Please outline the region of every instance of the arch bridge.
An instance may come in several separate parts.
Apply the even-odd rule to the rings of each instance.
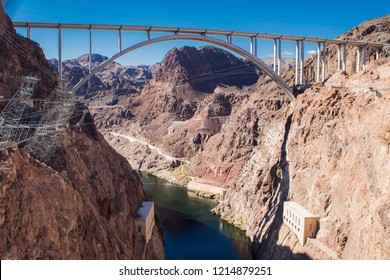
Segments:
[[[315,82],[324,81],[326,77],[326,46],[331,45],[337,46],[337,71],[342,70],[347,71],[347,46],[352,46],[356,47],[356,72],[365,68],[367,61],[367,48],[375,49],[375,59],[379,59],[379,53],[385,48],[384,44],[370,42],[328,39],[294,36],[262,33],[244,32],[220,30],[142,26],[109,25],[89,24],[38,23],[26,22],[14,22],[14,28],[27,28],[27,37],[31,40],[31,29],[58,29],[58,73],[61,79],[63,74],[62,65],[62,30],[89,30],[89,74],[85,77],[72,89],[74,92],[81,87],[84,83],[108,64],[126,54],[143,47],[161,42],[180,40],[190,40],[206,42],[212,44],[225,48],[240,55],[257,66],[274,81],[276,82],[292,102],[295,100],[291,89],[280,75],[281,71],[282,41],[290,41],[295,42],[295,66],[294,85],[304,85],[304,57],[305,43],[317,43],[315,77]],[[101,31],[112,31],[118,33],[118,53],[100,64],[92,70],[91,62],[93,43],[93,31]],[[273,67],[271,68],[264,63],[258,56],[258,39],[269,40],[273,40]],[[123,32],[145,32],[147,40],[126,48],[123,48],[122,38]],[[249,41],[249,50],[244,49],[233,43],[235,38],[247,38]],[[153,39],[151,35],[160,34]],[[161,33],[167,33],[172,35],[161,35]],[[218,39],[214,37],[221,37],[226,39]]]

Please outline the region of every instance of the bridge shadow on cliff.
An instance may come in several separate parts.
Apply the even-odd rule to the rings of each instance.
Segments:
[[[282,259],[303,260],[307,260],[311,259],[306,253],[296,253],[292,252],[291,248],[286,246],[277,245],[278,235],[283,223],[283,202],[286,201],[289,193],[290,185],[290,177],[289,164],[287,160],[287,153],[286,148],[293,115],[291,114],[287,119],[285,126],[285,132],[281,152],[281,160],[271,168],[272,177],[278,179],[273,182],[273,189],[275,190],[275,194],[271,199],[269,210],[259,225],[259,230],[252,244],[253,259]],[[281,170],[281,176],[277,175]],[[261,243],[257,240],[262,240]]]

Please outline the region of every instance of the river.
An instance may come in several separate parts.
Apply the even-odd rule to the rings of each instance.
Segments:
[[[164,231],[164,241],[165,245],[166,259],[181,260],[209,260],[248,259],[252,258],[250,247],[250,239],[246,237],[245,233],[237,228],[223,221],[216,215],[211,214],[210,210],[216,206],[217,202],[214,200],[198,197],[195,193],[187,192],[186,188],[177,186],[144,172],[140,172],[140,176],[144,186],[144,189],[149,199],[155,202],[156,214],[161,225]]]

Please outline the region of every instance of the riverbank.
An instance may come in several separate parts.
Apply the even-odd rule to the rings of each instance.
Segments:
[[[131,136],[126,133],[121,133],[109,131],[105,133],[107,141],[116,142],[113,146],[116,147],[117,151],[126,157],[132,166],[136,169],[150,173],[173,184],[186,187],[188,191],[191,191],[202,197],[216,199],[221,199],[226,191],[226,188],[213,181],[190,176],[188,171],[190,163],[188,159],[174,157],[168,154],[158,147],[139,137]],[[146,150],[146,154],[143,158],[134,163],[134,154],[131,155],[126,153],[126,143],[130,145],[136,145]],[[166,164],[161,164],[162,168],[157,168],[155,163],[152,168],[148,165],[143,164],[147,156],[149,156],[155,159],[159,157],[159,163],[164,162]]]

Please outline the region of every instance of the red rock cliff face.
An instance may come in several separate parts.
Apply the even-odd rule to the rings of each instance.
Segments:
[[[134,218],[140,205],[145,198],[140,180],[125,159],[116,153],[104,140],[91,122],[81,131],[68,129],[58,150],[53,156],[48,166],[36,161],[27,154],[18,150],[9,150],[2,154],[0,174],[1,183],[0,214],[1,229],[0,255],[2,259],[142,259],[142,247],[135,230]],[[147,253],[147,258],[160,259],[164,257],[162,240],[159,232],[156,228]]]
[[[83,126],[77,128],[72,126],[78,119],[73,120],[63,136],[62,142],[48,163],[44,164],[34,159],[20,149],[9,149],[0,153],[0,259],[142,259],[143,245],[139,240],[135,227],[134,218],[141,203],[146,200],[140,180],[127,161],[110,147],[96,129],[92,117],[87,113]],[[44,66],[48,65],[43,53],[36,43],[15,34],[10,21],[0,6],[0,23],[9,30],[0,29],[0,58],[1,82],[7,86],[7,94],[13,94],[19,84],[16,78],[26,72],[42,79],[36,90],[35,97],[45,97],[55,86],[54,73],[50,74],[35,65],[32,59],[25,59],[26,52]],[[163,243],[160,230],[155,226],[152,239],[147,245],[145,259],[164,259]],[[15,51],[20,47],[20,52]]]
[[[390,111],[390,101],[388,93],[380,88],[390,85],[388,73],[389,62],[382,60],[368,66],[366,71],[347,77],[340,75],[332,77],[327,83],[328,86],[347,86],[347,89],[337,90],[324,87],[312,88],[299,97],[294,113],[287,149],[287,160],[290,166],[290,181],[288,199],[297,201],[319,216],[320,229],[314,243],[303,247],[298,244],[293,236],[282,226],[277,239],[278,245],[291,247],[295,251],[305,252],[309,256],[313,258],[376,259],[390,259],[389,235],[390,195],[388,188],[390,166],[388,160],[390,153],[389,123]],[[369,91],[368,87],[376,87],[379,91]],[[279,257],[281,253],[276,250],[274,257]],[[321,245],[325,245],[326,250],[318,250]]]
[[[51,70],[45,57],[42,50],[36,42],[25,38],[17,34],[16,33],[11,21],[8,16],[4,12],[3,8],[0,4],[0,96],[8,97],[13,95],[20,85],[21,77],[25,75],[29,75],[33,74],[41,79],[41,81],[37,83],[34,97],[39,98],[45,98],[55,86],[57,82],[54,74]],[[2,105],[0,102],[0,109]]]
[[[264,123],[259,125],[260,131],[257,141],[263,144],[252,149],[245,164],[238,168],[237,177],[232,177],[229,188],[224,198],[215,210],[224,218],[247,231],[253,242],[253,249],[257,258],[276,259],[389,259],[389,194],[388,190],[389,174],[389,117],[390,111],[388,89],[390,85],[388,58],[377,61],[370,61],[365,71],[354,74],[351,68],[347,75],[340,72],[330,77],[324,86],[316,85],[298,97],[295,106],[290,108],[287,115],[276,113]],[[296,201],[313,213],[319,216],[320,227],[316,239],[309,241],[305,246],[301,246],[296,237],[282,222],[283,200]],[[239,133],[230,142],[226,135],[219,136],[227,141],[226,145],[215,144],[217,154],[223,153],[212,162],[213,154],[204,155],[209,164],[202,164],[202,158],[197,164],[208,170],[214,170],[215,177],[228,178],[217,173],[231,163],[235,168],[237,161],[229,160],[229,155],[246,150],[233,148],[235,141],[251,133]],[[384,18],[366,22],[351,31],[354,39],[364,40],[365,36],[358,36],[356,30],[360,30],[367,36],[366,40],[373,40],[374,30],[383,30],[388,24],[388,16]],[[230,131],[240,131],[245,125],[232,125],[227,121],[221,131],[227,130],[227,124],[231,125]],[[279,122],[279,129],[273,132],[271,128],[277,128]],[[218,136],[206,143],[206,147]],[[213,173],[204,172],[206,177]],[[332,86],[343,87],[336,90]]]

